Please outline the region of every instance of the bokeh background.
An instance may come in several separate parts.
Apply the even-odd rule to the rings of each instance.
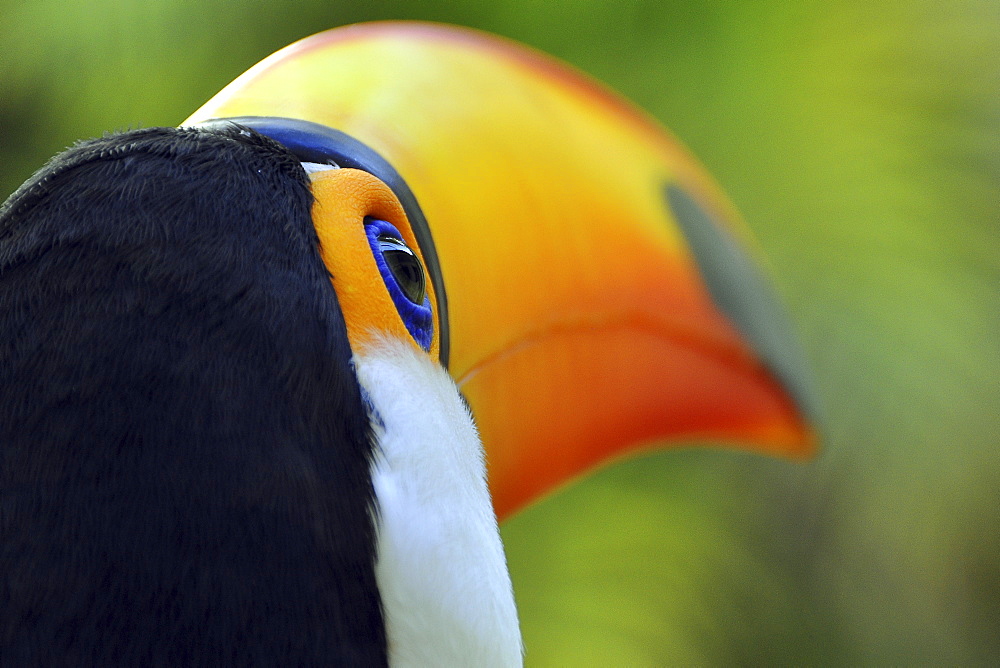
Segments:
[[[0,0],[0,190],[8,194],[49,156],[77,139],[115,129],[176,124],[244,69],[291,41],[335,25],[378,19],[423,19],[463,24],[510,36],[558,56],[601,79],[655,115],[687,143],[723,184],[755,230],[802,338],[825,407],[824,448],[817,460],[803,465],[712,448],[673,450],[612,467],[528,510],[503,527],[531,666],[753,664],[886,665],[983,665],[1000,663],[1000,104],[1000,3],[994,0],[758,0],[726,3],[709,0],[490,0],[345,3],[308,0]]]

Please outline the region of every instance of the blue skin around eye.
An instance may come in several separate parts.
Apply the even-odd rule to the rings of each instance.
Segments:
[[[409,300],[403,292],[388,266],[381,252],[378,239],[380,234],[387,234],[398,239],[403,238],[399,231],[387,221],[371,218],[365,218],[365,230],[373,256],[392,300],[405,326],[414,339],[425,351],[429,351],[433,336],[433,315],[429,298],[425,295],[422,305]]]

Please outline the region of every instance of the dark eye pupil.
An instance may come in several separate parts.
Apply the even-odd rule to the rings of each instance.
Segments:
[[[425,280],[424,273],[419,260],[413,252],[403,241],[388,234],[379,234],[378,239],[379,249],[389,269],[406,298],[415,304],[422,305],[425,297]]]

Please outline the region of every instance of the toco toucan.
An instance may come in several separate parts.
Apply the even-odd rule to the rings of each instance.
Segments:
[[[778,454],[805,456],[814,446],[814,399],[791,332],[755,259],[756,252],[733,207],[690,155],[649,118],[583,75],[527,48],[467,30],[424,24],[359,25],[316,35],[280,51],[237,79],[178,128],[139,129],[79,143],[51,160],[8,199],[0,212],[0,663],[7,665],[518,665],[522,655],[516,612],[496,520],[608,459],[686,439],[717,439]]]

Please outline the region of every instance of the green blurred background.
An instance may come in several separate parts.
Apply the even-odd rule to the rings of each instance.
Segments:
[[[0,187],[8,194],[49,156],[75,140],[115,129],[176,124],[245,68],[293,40],[339,24],[392,17],[460,23],[499,33],[553,53],[606,82],[654,114],[688,144],[723,184],[755,230],[802,337],[825,405],[825,445],[818,460],[802,465],[716,449],[678,449],[613,467],[539,504],[504,526],[530,666],[715,664],[968,665],[1000,663],[1000,428],[1000,2],[982,0],[749,2],[598,0],[384,2],[167,0],[0,0]]]

